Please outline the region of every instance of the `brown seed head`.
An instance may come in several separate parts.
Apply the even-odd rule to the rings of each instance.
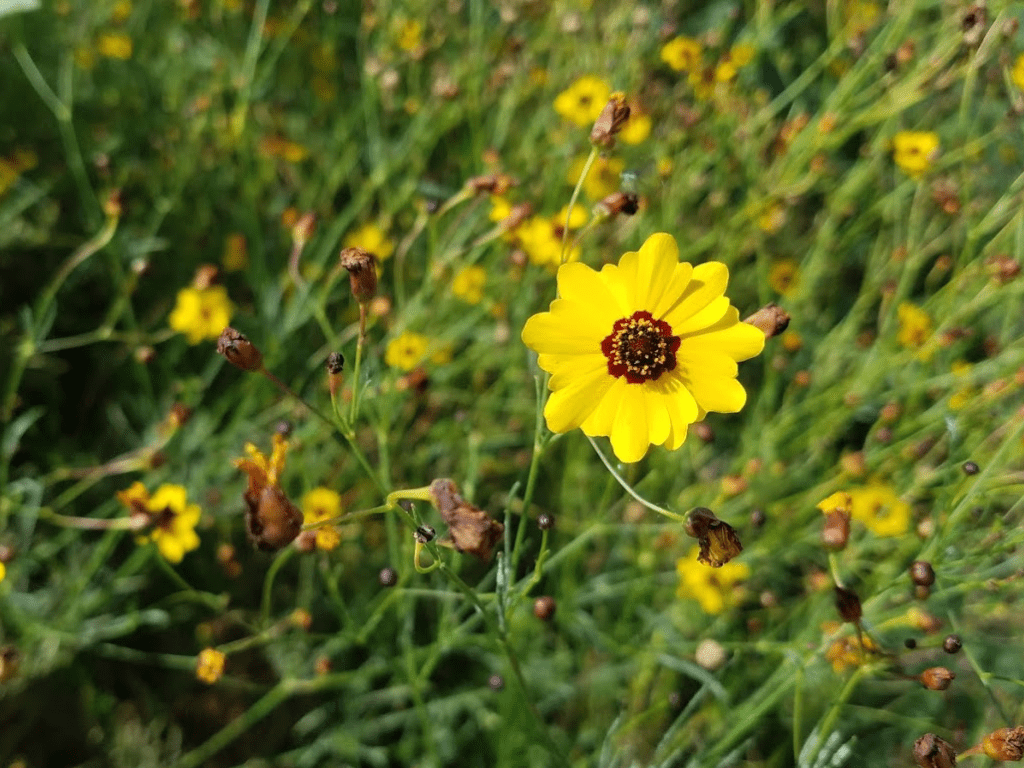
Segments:
[[[536,599],[533,606],[533,613],[536,618],[543,621],[548,621],[552,619],[556,610],[556,602],[553,597],[547,596],[543,596]]]
[[[790,316],[780,307],[774,303],[770,303],[742,321],[756,327],[764,333],[766,338],[771,338],[785,332],[790,322]]]
[[[365,250],[357,247],[349,247],[342,250],[339,257],[341,266],[349,272],[350,280],[350,286],[353,297],[361,304],[372,300],[376,293],[377,287],[376,257]]]
[[[599,147],[606,149],[613,147],[615,142],[614,137],[622,128],[630,116],[630,108],[626,101],[624,94],[618,92],[612,94],[595,122],[590,134],[590,139],[592,143]]]
[[[621,213],[628,216],[636,214],[639,209],[639,199],[636,194],[620,192],[615,192],[608,195],[595,205],[597,215],[605,217],[612,217]]]
[[[1001,761],[1020,761],[1024,756],[1024,725],[999,729],[985,736],[982,741],[983,750],[987,756],[994,760]]]
[[[862,616],[862,609],[860,600],[856,593],[843,587],[835,586],[835,605],[843,621],[851,623],[858,623]]]
[[[485,562],[490,560],[495,546],[504,535],[504,526],[489,516],[482,510],[464,500],[459,494],[454,482],[448,479],[437,479],[431,485],[431,491],[436,507],[442,518],[449,527],[449,531],[440,543],[452,547],[459,552],[471,554]]]
[[[963,645],[961,637],[956,634],[950,634],[944,639],[943,646],[944,651],[949,654],[956,654],[961,650]]]
[[[688,516],[685,528],[686,534],[698,540],[700,550],[698,556],[698,561],[715,568],[721,567],[742,552],[742,544],[734,529],[715,515],[709,508],[696,508]]]
[[[921,683],[926,689],[938,691],[947,689],[955,678],[955,674],[945,667],[933,667],[923,671],[919,677]]]
[[[914,747],[914,759],[917,765],[923,768],[956,768],[956,754],[951,744],[929,732],[916,740]]]
[[[217,352],[226,358],[229,363],[244,371],[260,371],[263,366],[263,356],[259,349],[248,340],[248,338],[235,329],[227,326],[222,332],[217,343]]]
[[[929,587],[935,582],[935,573],[931,564],[926,561],[915,561],[910,568],[911,579],[916,586]]]

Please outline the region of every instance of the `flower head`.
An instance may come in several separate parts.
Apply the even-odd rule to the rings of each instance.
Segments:
[[[561,264],[562,244],[562,233],[565,221],[565,212],[550,219],[542,216],[533,216],[526,220],[517,232],[518,241],[532,264],[555,268]],[[577,261],[581,252],[578,245],[569,250],[566,261]]]
[[[878,483],[871,483],[864,487],[850,489],[847,493],[850,500],[850,512],[853,519],[862,522],[875,536],[886,537],[900,536],[910,529],[911,511],[909,504],[899,498],[891,487]]]
[[[790,258],[784,258],[773,263],[769,270],[768,282],[771,288],[778,293],[787,297],[794,294],[799,283],[799,268],[797,262]]]
[[[926,312],[916,305],[909,302],[902,302],[897,309],[897,318],[899,326],[897,334],[897,341],[905,347],[916,348],[922,347],[932,334],[933,329],[932,319]]]
[[[309,525],[319,523],[339,516],[342,512],[341,496],[336,492],[325,487],[318,487],[305,494],[302,501],[302,507],[305,525]],[[315,529],[315,540],[317,549],[325,551],[333,550],[340,543],[341,537],[337,528],[330,525],[323,525]]]
[[[677,591],[677,596],[697,600],[704,612],[713,615],[721,614],[725,609],[738,603],[743,592],[736,585],[749,577],[750,569],[745,563],[733,561],[726,563],[719,568],[710,568],[698,561],[699,547],[694,546],[686,557],[678,560],[676,566],[680,581]]]
[[[191,286],[178,291],[176,304],[168,319],[169,324],[172,330],[186,335],[189,344],[195,345],[205,340],[217,338],[230,321],[234,308],[224,287],[219,285],[211,285],[203,288]]]
[[[621,175],[625,168],[625,162],[619,157],[598,157],[593,163],[582,185],[583,192],[593,201],[599,200],[619,190],[621,181]],[[569,184],[575,186],[586,163],[586,158],[581,156],[574,161],[567,174],[566,179]]]
[[[205,648],[198,654],[196,662],[196,678],[203,682],[211,685],[218,681],[223,674],[226,661],[226,657],[224,653],[213,648]]]
[[[379,260],[384,260],[390,257],[394,250],[394,244],[380,227],[373,223],[367,223],[345,235],[343,243],[343,248],[359,248],[372,254]]]
[[[135,482],[131,487],[117,493],[118,500],[127,507],[132,514],[148,517],[150,530],[136,539],[140,544],[154,542],[162,556],[170,562],[179,563],[187,552],[194,550],[199,546],[199,538],[194,529],[200,519],[201,511],[199,505],[187,503],[187,491],[182,485],[162,484],[152,496],[141,482]]]
[[[567,89],[559,94],[554,101],[554,108],[559,115],[580,127],[591,125],[598,117],[608,102],[611,92],[611,86],[604,80],[596,76],[588,75],[578,79]]]
[[[894,159],[895,163],[911,178],[917,178],[930,168],[933,158],[937,154],[939,146],[939,136],[934,132],[900,131],[893,137]]]
[[[96,43],[96,50],[104,57],[126,60],[131,58],[133,48],[131,38],[122,33],[104,33],[99,36]]]
[[[1024,53],[1021,53],[1015,61],[1011,74],[1011,78],[1013,82],[1019,89],[1024,90]]]
[[[736,412],[744,406],[747,394],[737,380],[737,362],[753,357],[764,348],[764,333],[740,321],[738,312],[724,295],[729,272],[724,264],[712,262],[695,266],[678,260],[678,248],[672,236],[660,232],[649,237],[638,252],[627,252],[616,265],[605,265],[599,273],[582,263],[563,264],[557,272],[558,296],[547,311],[530,317],[521,333],[525,345],[539,353],[538,366],[552,374],[549,384],[552,393],[543,411],[549,428],[556,433],[581,428],[588,436],[609,436],[616,456],[627,463],[641,460],[650,445],[663,445],[673,451],[682,445],[689,425],[703,418],[707,412]]]
[[[280,475],[283,471],[288,447],[287,441],[280,433],[273,436],[273,450],[269,459],[251,443],[245,445],[248,458],[234,459],[234,464],[248,476],[248,485],[242,496],[246,506],[246,524],[249,536],[258,549],[273,551],[280,549],[294,540],[301,530],[302,514],[287,497],[280,486]]]
[[[675,71],[693,72],[699,69],[701,64],[702,46],[698,41],[691,38],[679,36],[669,41],[662,47],[660,54],[661,60]]]
[[[485,269],[477,264],[462,269],[454,276],[451,286],[452,294],[469,304],[479,304],[483,298],[483,290],[486,283],[487,274]]]

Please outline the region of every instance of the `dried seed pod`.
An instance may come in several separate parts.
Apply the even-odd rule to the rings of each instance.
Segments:
[[[962,640],[958,634],[950,634],[944,639],[943,646],[944,651],[949,654],[956,654],[961,650],[963,645]]]
[[[849,512],[834,510],[825,514],[825,521],[822,533],[822,541],[825,547],[831,550],[838,551],[844,549],[848,541],[850,533],[850,522],[851,516]]]
[[[999,729],[985,736],[982,741],[982,746],[986,755],[995,761],[1020,761],[1024,756],[1024,725]]]
[[[261,370],[263,366],[263,356],[259,349],[249,341],[247,337],[232,327],[225,327],[217,341],[217,352],[226,358],[229,363],[242,370],[251,372]]]
[[[933,667],[923,671],[919,676],[919,680],[924,687],[930,690],[946,690],[955,678],[955,674],[945,667]]]
[[[787,329],[791,319],[787,312],[774,303],[769,303],[742,321],[754,326],[764,333],[766,338],[771,338],[782,333]]]
[[[378,579],[382,587],[392,587],[397,583],[398,575],[394,568],[386,567],[379,572]]]
[[[354,247],[349,247],[342,250],[339,257],[341,266],[349,272],[350,282],[350,287],[353,297],[361,304],[368,302],[375,296],[377,288],[376,257],[362,248]]]
[[[599,147],[606,149],[613,147],[615,142],[614,137],[624,126],[630,115],[630,108],[626,101],[624,94],[617,92],[612,94],[594,124],[590,133],[590,139],[592,143]]]
[[[980,470],[979,465],[972,461],[967,461],[962,464],[962,470],[964,474],[970,476],[978,474]]]
[[[843,587],[835,586],[835,601],[836,607],[843,621],[851,623],[858,623],[862,616],[862,609],[860,600],[856,593]]]
[[[915,561],[910,568],[910,575],[914,584],[920,587],[929,587],[935,583],[935,573],[931,564],[926,561]]]
[[[956,754],[951,744],[930,733],[922,736],[914,744],[914,759],[917,765],[923,768],[956,768]]]
[[[709,508],[696,508],[688,516],[685,528],[687,534],[698,541],[700,549],[698,556],[698,561],[715,568],[721,567],[742,552],[742,544],[734,529],[715,515]]]
[[[442,518],[449,527],[449,531],[439,543],[453,547],[456,551],[473,555],[485,562],[490,560],[495,546],[504,535],[504,526],[489,516],[482,510],[464,500],[459,494],[453,481],[446,479],[436,479],[429,488],[436,507]]]

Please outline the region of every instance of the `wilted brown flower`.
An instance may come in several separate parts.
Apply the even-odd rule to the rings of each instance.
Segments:
[[[742,552],[742,545],[734,529],[715,515],[712,511],[706,508],[696,508],[689,514],[685,527],[686,533],[693,538],[697,539],[700,547],[698,561],[714,568],[721,567]]]
[[[951,744],[932,734],[928,733],[919,738],[914,744],[914,761],[922,768],[956,768],[956,754]]]
[[[248,338],[232,327],[225,327],[218,339],[217,346],[217,352],[223,356],[234,366],[245,371],[260,371],[263,367],[263,359],[261,351],[251,343]]]
[[[455,483],[448,479],[437,479],[430,485],[430,492],[436,507],[442,518],[449,527],[448,533],[438,542],[444,545],[453,547],[458,552],[471,554],[485,562],[491,558],[494,547],[503,536],[504,526],[490,517],[483,511],[464,500],[458,493]]]
[[[833,510],[825,514],[825,520],[822,535],[822,542],[826,548],[837,551],[846,547],[850,533],[850,525],[851,513],[843,510]]]
[[[377,288],[376,257],[362,248],[354,247],[347,247],[342,250],[339,257],[341,266],[349,272],[350,280],[350,286],[353,297],[361,304],[370,301],[375,296]]]
[[[769,303],[750,316],[745,318],[743,322],[755,326],[764,333],[766,338],[771,338],[784,332],[788,327],[791,318],[783,309],[774,303]]]
[[[636,214],[639,209],[639,197],[635,194],[618,191],[608,195],[598,202],[595,207],[599,215],[606,217],[611,217],[621,213],[630,216]]]
[[[990,758],[997,761],[1019,761],[1024,759],[1024,726],[1000,728],[988,734],[983,739],[981,745],[985,754]]]
[[[506,194],[513,187],[518,186],[518,180],[506,174],[500,173],[472,177],[465,182],[465,188],[475,194],[486,193],[499,196]]]
[[[624,93],[617,92],[612,94],[594,124],[590,134],[590,141],[597,146],[607,149],[613,147],[615,142],[614,137],[624,126],[630,115],[630,108],[626,101]]]
[[[245,448],[250,457],[234,460],[235,465],[248,475],[248,487],[243,493],[246,510],[246,524],[249,537],[257,548],[266,551],[276,551],[290,543],[300,534],[303,518],[302,513],[287,497],[279,485],[279,475],[283,470],[288,444],[283,436],[275,434],[273,438],[273,451],[269,459],[252,444],[247,444]]]

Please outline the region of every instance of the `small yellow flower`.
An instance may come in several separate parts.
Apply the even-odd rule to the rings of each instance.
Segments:
[[[487,272],[482,266],[472,265],[462,269],[454,276],[451,287],[453,295],[472,305],[480,304],[483,297],[483,289],[486,283]]]
[[[556,268],[561,264],[562,242],[561,234],[565,219],[564,211],[560,217],[549,218],[541,216],[529,217],[517,231],[519,242],[532,264]],[[580,254],[579,245],[569,249],[566,261],[578,261]]]
[[[791,296],[795,291],[799,283],[799,271],[797,262],[793,259],[786,258],[774,262],[769,270],[768,282],[772,289],[783,296]]]
[[[933,324],[929,315],[918,306],[909,302],[902,302],[897,309],[897,316],[899,327],[897,334],[897,340],[901,345],[911,348],[919,348],[923,346],[933,333]]]
[[[859,666],[865,659],[865,654],[878,649],[866,634],[863,638],[863,646],[856,636],[845,636],[833,642],[826,651],[825,657],[832,665],[833,669],[837,674],[843,672],[849,667]]]
[[[647,113],[641,112],[634,108],[625,124],[617,135],[620,140],[626,144],[633,145],[640,144],[648,138],[651,132],[652,126],[652,122],[651,117]]]
[[[776,201],[770,203],[761,213],[758,217],[757,222],[759,228],[763,231],[769,234],[773,234],[781,229],[786,220],[786,208],[780,203]]]
[[[414,20],[406,20],[399,26],[397,38],[397,44],[399,48],[406,52],[411,53],[421,46],[422,42],[423,27],[420,21]]]
[[[6,575],[6,567],[4,563],[0,561],[0,581],[1,583],[4,579]]]
[[[266,157],[279,157],[291,163],[300,163],[308,157],[309,153],[307,148],[298,143],[279,136],[266,136],[259,140],[258,151]]]
[[[201,681],[211,685],[217,682],[223,674],[226,661],[226,657],[224,653],[213,648],[205,648],[198,654],[196,665],[196,678]]]
[[[132,3],[128,0],[119,0],[114,6],[111,16],[112,21],[116,23],[122,23],[130,17],[132,10]]]
[[[242,270],[247,266],[248,262],[247,242],[245,236],[240,233],[233,233],[226,236],[221,261],[224,270],[229,272]]]
[[[385,354],[385,361],[388,365],[404,371],[412,370],[426,359],[430,340],[427,336],[414,332],[406,331],[396,338],[389,342]]]
[[[588,127],[596,120],[607,103],[611,94],[611,86],[604,80],[596,76],[588,75],[578,79],[567,89],[559,94],[554,101],[554,108],[559,115],[580,127]]]
[[[305,494],[302,501],[302,509],[306,526],[338,517],[342,512],[341,496],[336,492],[325,487],[318,487]],[[338,529],[332,525],[324,525],[315,529],[317,550],[330,551],[337,547],[341,539]]]
[[[702,47],[699,42],[691,38],[679,36],[669,41],[662,47],[660,54],[661,60],[675,71],[695,72],[701,67]]]
[[[97,40],[96,47],[97,52],[104,57],[122,60],[131,59],[133,47],[131,38],[124,34],[120,33],[106,33],[100,35]]]
[[[891,487],[880,483],[874,482],[860,488],[853,488],[848,491],[851,501],[850,511],[853,519],[862,522],[874,535],[882,537],[893,537],[902,535],[909,530],[911,521],[911,508],[907,503],[899,498]]]
[[[117,493],[118,499],[134,514],[145,514],[150,517],[152,528],[148,533],[137,538],[139,544],[155,542],[162,556],[171,563],[179,563],[187,552],[194,550],[199,546],[199,538],[194,530],[200,519],[201,511],[199,505],[187,503],[187,491],[182,485],[162,484],[152,496],[141,482],[135,482],[131,487]]]
[[[917,178],[924,174],[930,167],[939,150],[939,136],[934,132],[900,131],[893,138],[894,161],[910,178]]]
[[[583,191],[591,201],[597,201],[619,190],[621,181],[621,175],[625,167],[625,162],[619,157],[598,157],[592,164],[582,186]],[[574,161],[569,170],[566,177],[568,184],[575,186],[586,163],[586,157],[579,157]]]
[[[492,195],[490,199],[491,203],[491,208],[488,215],[489,220],[493,222],[500,222],[506,219],[512,213],[512,204],[504,196]]]
[[[589,220],[589,214],[584,206],[578,203],[573,206],[571,215],[568,222],[568,228],[570,231],[575,230],[583,226]],[[565,227],[568,210],[568,205],[566,205],[551,219],[556,227]]]
[[[394,250],[394,244],[380,227],[373,223],[367,223],[346,234],[343,243],[343,248],[357,247],[375,255],[378,260],[384,260],[390,257]]]
[[[677,591],[677,597],[697,600],[704,612],[711,615],[718,615],[738,603],[742,596],[742,591],[738,584],[748,578],[750,573],[749,565],[733,560],[715,569],[700,563],[697,559],[700,547],[694,546],[685,557],[678,560],[676,566],[680,581]]]
[[[175,306],[168,319],[169,325],[174,331],[185,334],[189,343],[195,345],[207,339],[216,339],[229,324],[234,308],[232,302],[228,299],[226,289],[218,284],[205,288],[187,287],[178,292]]]
[[[1011,72],[1011,77],[1012,81],[1019,89],[1024,90],[1024,52],[1015,61],[1015,62]]]

